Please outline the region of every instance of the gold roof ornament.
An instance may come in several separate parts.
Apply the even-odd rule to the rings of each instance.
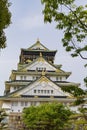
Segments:
[[[41,46],[39,38],[37,38],[37,40],[36,44],[40,47]]]
[[[42,57],[42,53],[40,51],[40,57]]]
[[[37,38],[37,42],[40,42],[39,38]]]
[[[39,56],[38,61],[40,61],[44,62],[45,61],[41,52],[40,53],[40,58]]]
[[[29,59],[27,60],[25,61],[29,63],[32,61]]]
[[[42,76],[46,76],[44,75],[46,74],[44,70],[42,72]]]

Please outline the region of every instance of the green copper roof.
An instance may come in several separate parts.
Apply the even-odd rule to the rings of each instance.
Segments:
[[[50,50],[46,47],[38,40],[37,40],[35,44],[34,44],[30,47],[26,49],[22,48],[21,50],[28,51],[33,51],[31,52],[36,51],[41,51],[45,52],[43,51],[48,52],[56,52],[58,50]]]
[[[28,50],[33,50],[35,48],[35,46],[37,50],[43,48],[43,50],[50,50],[44,46],[38,39],[35,44],[33,44],[30,48],[29,46]],[[36,47],[36,46],[37,46],[38,47]]]

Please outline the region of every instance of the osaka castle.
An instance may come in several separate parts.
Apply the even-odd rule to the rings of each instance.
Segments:
[[[60,102],[66,104],[70,104],[75,100],[73,96],[69,93],[66,92],[61,89],[64,87],[68,87],[72,85],[80,87],[78,83],[70,82],[69,83],[68,78],[71,74],[71,72],[65,72],[65,71],[61,69],[62,65],[56,64],[54,62],[55,56],[57,52],[57,50],[50,50],[37,40],[35,44],[34,43],[31,47],[24,49],[23,47],[21,50],[18,63],[17,66],[17,70],[12,70],[10,75],[9,77],[9,81],[6,81],[5,84],[5,88],[4,95],[1,97],[0,98],[1,106],[10,112],[16,113],[18,112],[22,112],[23,109],[32,105],[36,106],[42,103],[55,102],[53,101]]]

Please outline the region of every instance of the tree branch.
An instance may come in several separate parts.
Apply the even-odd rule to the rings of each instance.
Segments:
[[[80,23],[84,29],[86,32],[87,30],[87,25],[86,24],[82,24],[84,23],[80,20],[76,14],[71,8],[64,4],[64,6],[70,10],[76,18],[77,19],[77,23]]]
[[[79,55],[82,59],[87,60],[87,58],[83,56],[79,51],[78,53]],[[73,41],[72,39],[71,42],[75,50],[79,49],[76,47],[74,42]]]

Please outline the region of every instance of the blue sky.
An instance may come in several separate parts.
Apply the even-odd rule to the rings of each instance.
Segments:
[[[78,57],[79,58],[73,58],[66,52],[62,46],[61,40],[62,36],[62,31],[59,31],[55,29],[55,23],[49,24],[44,24],[43,15],[42,13],[43,5],[42,6],[40,0],[25,0],[27,1],[21,0],[10,0],[10,1],[12,4],[10,8],[11,14],[12,12],[12,24],[6,29],[7,43],[7,48],[3,50],[1,50],[0,55],[0,95],[3,95],[4,87],[5,87],[4,82],[8,80],[11,73],[11,70],[16,69],[17,69],[17,64],[19,61],[20,49],[23,48],[27,48],[29,47],[36,42],[39,37],[40,42],[46,46],[48,48],[52,50],[58,50],[58,51],[55,58],[55,63],[58,64],[63,64],[62,69],[66,71],[72,72],[72,74],[68,80],[69,81],[75,82],[77,83],[81,83],[81,86],[84,87],[83,80],[83,79],[86,75],[87,69],[84,68],[85,61]],[[86,3],[86,0],[82,1],[83,0],[79,0],[78,4],[83,4],[83,2]]]

